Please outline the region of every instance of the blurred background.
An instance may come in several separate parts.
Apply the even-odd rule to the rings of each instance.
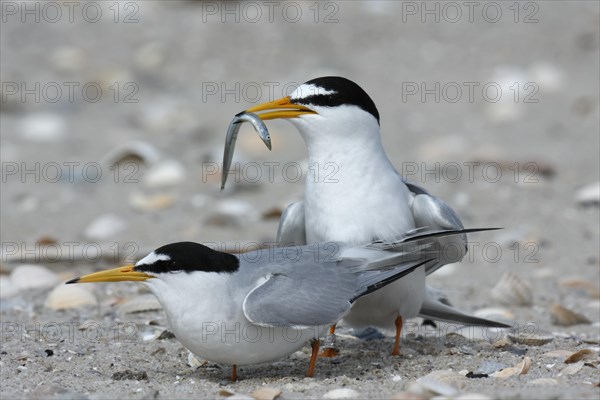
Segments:
[[[274,240],[280,211],[301,197],[307,170],[305,145],[287,121],[268,122],[274,147],[270,153],[247,125],[241,131],[235,156],[239,172],[231,176],[225,191],[220,191],[220,167],[226,130],[233,115],[253,105],[289,94],[302,82],[319,76],[338,75],[354,80],[370,94],[380,111],[383,142],[397,169],[452,205],[468,226],[502,226],[504,231],[487,237],[506,251],[497,262],[505,269],[530,270],[522,261],[533,250],[537,268],[548,267],[550,276],[563,275],[566,269],[597,280],[598,274],[599,86],[599,3],[590,1],[445,3],[377,1],[287,2],[134,1],[114,2],[2,2],[1,73],[2,242],[4,263],[70,256],[70,247],[95,243],[111,256],[116,252],[134,258],[162,244],[184,240],[216,243],[222,246]],[[74,259],[97,260],[94,246],[89,254],[75,250]],[[483,261],[482,251],[474,251],[475,260]],[[53,252],[42,250],[52,244]]]
[[[469,235],[470,249],[463,262],[440,269],[427,281],[444,289],[456,306],[480,316],[539,327],[545,347],[459,342],[457,336],[428,340],[410,333],[400,362],[388,360],[388,343],[344,340],[342,364],[330,363],[325,380],[302,381],[303,363],[295,359],[242,370],[248,393],[267,382],[314,399],[333,385],[360,385],[364,396],[389,397],[411,379],[427,374],[434,368],[491,373],[518,364],[526,352],[537,365],[523,381],[470,379],[471,387],[490,394],[490,383],[520,398],[529,380],[555,376],[566,399],[593,389],[598,374],[580,361],[575,374],[541,354],[551,349],[575,351],[586,345],[598,353],[600,302],[599,72],[600,4],[596,1],[449,2],[377,1],[226,1],[0,1],[0,35],[0,154],[2,169],[0,197],[0,316],[2,320],[1,380],[6,397],[66,398],[65,388],[94,397],[158,397],[215,397],[220,392],[224,371],[205,363],[201,372],[177,372],[198,365],[176,341],[163,338],[168,325],[158,303],[139,285],[63,285],[68,278],[138,259],[164,243],[191,240],[230,250],[246,250],[275,238],[280,213],[290,203],[301,199],[309,167],[302,138],[287,120],[267,121],[274,148],[269,152],[248,124],[241,127],[232,172],[224,190],[220,191],[220,170],[227,127],[235,114],[251,106],[290,94],[300,83],[320,76],[339,75],[355,81],[372,97],[380,112],[382,142],[398,171],[453,206],[467,227],[503,227],[500,231]],[[90,342],[85,321],[106,332],[133,326],[138,341],[109,336]],[[82,324],[74,338],[48,334],[45,328],[60,322]],[[151,382],[117,381],[119,371],[131,368],[147,370]],[[548,398],[557,398],[556,386],[542,379]],[[540,397],[540,385],[528,387],[531,398]],[[364,365],[368,375],[360,382],[354,377]]]

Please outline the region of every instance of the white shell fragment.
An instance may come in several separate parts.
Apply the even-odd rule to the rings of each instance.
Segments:
[[[188,359],[187,363],[191,368],[196,369],[203,365],[203,362],[198,359],[192,352],[188,351]]]
[[[530,306],[533,302],[532,290],[530,285],[514,273],[510,272],[506,272],[501,278],[497,285],[493,288],[491,293],[493,298],[504,304],[513,305]]]
[[[145,185],[152,188],[176,185],[184,181],[186,174],[185,168],[179,161],[173,160],[164,160],[152,166],[145,174]]]
[[[551,308],[551,319],[553,324],[561,326],[569,326],[581,324],[588,324],[592,322],[584,316],[569,309],[558,304],[554,304]]]
[[[57,114],[45,113],[38,113],[34,114],[31,114],[22,119],[19,126],[21,133],[21,137],[32,142],[44,143],[60,141],[65,135],[66,123],[63,117]]]
[[[251,395],[254,399],[259,400],[273,400],[280,396],[282,394],[282,390],[277,388],[267,387],[262,387],[252,392]]]
[[[58,275],[42,266],[36,265],[23,264],[15,268],[10,275],[10,280],[13,285],[20,290],[38,288],[47,288],[52,287],[58,283],[59,279]]]
[[[578,362],[567,365],[566,367],[562,369],[558,376],[567,375],[573,375],[577,373],[582,369],[584,365],[584,361],[578,361]]]
[[[126,226],[126,222],[119,217],[113,214],[108,213],[98,217],[84,230],[83,235],[87,240],[94,241],[101,241],[114,238],[115,235],[124,230]]]
[[[596,182],[583,187],[576,192],[575,197],[576,202],[581,205],[586,206],[596,206],[600,205],[600,182]]]
[[[558,381],[556,379],[550,378],[539,378],[528,382],[529,385],[538,386],[553,386],[558,385]]]
[[[356,391],[352,389],[348,388],[339,388],[327,392],[323,395],[323,399],[355,399],[360,398],[360,394]]]
[[[89,289],[78,285],[68,285],[60,284],[53,289],[49,294],[44,305],[48,308],[55,310],[68,309],[97,304],[97,300]]]

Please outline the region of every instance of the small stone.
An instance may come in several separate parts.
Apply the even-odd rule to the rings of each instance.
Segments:
[[[0,276],[0,298],[7,298],[11,297],[15,295],[19,292],[19,290],[13,283],[9,277],[5,276]]]
[[[58,275],[43,266],[24,264],[15,268],[10,275],[10,280],[12,284],[15,287],[20,290],[38,288],[48,288],[56,285],[59,281]]]
[[[60,284],[53,289],[49,294],[45,302],[45,307],[55,310],[68,309],[97,304],[97,300],[89,289],[78,285],[68,285]]]
[[[83,233],[83,236],[90,241],[101,241],[113,238],[117,234],[126,228],[126,223],[119,217],[113,214],[108,213],[98,217],[87,227]]]
[[[356,399],[360,398],[359,392],[349,388],[339,388],[327,392],[323,395],[323,399]]]
[[[152,166],[147,172],[145,176],[145,185],[152,188],[175,185],[180,183],[185,179],[186,173],[184,166],[179,161],[173,160],[164,160]]]
[[[575,195],[575,199],[577,203],[583,206],[600,206],[600,182],[596,182],[583,187],[577,191]]]
[[[146,371],[132,371],[128,369],[127,370],[121,371],[120,371],[113,373],[112,378],[114,380],[148,380],[148,377]]]
[[[55,68],[62,72],[69,73],[75,73],[80,71],[84,68],[86,61],[86,57],[85,53],[81,48],[72,46],[59,46],[51,55],[51,61]]]
[[[262,387],[252,392],[251,395],[254,399],[259,400],[273,400],[280,396],[282,394],[282,390],[277,388],[267,387]]]
[[[42,143],[55,142],[59,141],[64,138],[66,129],[66,123],[63,117],[57,114],[45,113],[37,113],[29,115],[21,120],[19,128],[21,137],[32,142]]]

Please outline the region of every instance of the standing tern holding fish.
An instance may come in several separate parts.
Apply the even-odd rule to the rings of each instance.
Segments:
[[[211,361],[233,365],[232,378],[236,380],[236,365],[261,363],[277,360],[298,350],[310,341],[313,349],[307,376],[313,375],[319,347],[319,338],[327,327],[335,323],[345,316],[358,299],[378,291],[424,265],[435,261],[440,254],[433,246],[437,233],[416,233],[404,236],[400,243],[389,244],[395,251],[384,250],[387,244],[375,243],[368,246],[356,246],[332,242],[292,248],[270,248],[237,255],[219,252],[197,243],[182,242],[165,245],[152,252],[135,264],[90,274],[71,280],[66,283],[142,281],[159,300],[165,311],[171,329],[179,341],[192,352]],[[441,233],[447,235],[465,234],[463,230]]]
[[[259,115],[260,120],[287,119],[298,129],[307,146],[309,165],[319,168],[329,165],[336,166],[335,182],[307,178],[303,202],[294,203],[287,207],[281,218],[277,238],[280,245],[333,241],[359,245],[378,240],[392,242],[408,232],[434,230],[459,230],[464,227],[457,215],[448,205],[419,186],[407,182],[395,169],[384,151],[380,134],[379,113],[374,103],[365,91],[355,83],[342,77],[323,77],[308,81],[300,86],[289,96],[249,108],[246,112]],[[405,277],[377,292],[361,298],[343,320],[355,328],[370,326],[396,329],[395,343],[392,354],[398,356],[401,331],[404,320],[417,316],[471,325],[503,327],[507,325],[471,316],[445,304],[436,291],[426,285],[425,277],[445,264],[460,261],[467,252],[466,234],[438,238],[437,244],[446,251],[436,262],[421,266]],[[233,153],[233,149],[226,146],[225,154]],[[336,351],[328,351],[324,355],[333,356]],[[335,324],[330,331],[333,336]]]

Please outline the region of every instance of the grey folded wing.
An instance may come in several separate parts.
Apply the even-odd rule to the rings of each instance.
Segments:
[[[243,310],[246,317],[253,323],[264,326],[309,327],[334,323],[340,319],[351,306],[350,300],[357,294],[359,284],[356,274],[341,272],[340,264],[358,267],[365,260],[337,259],[335,252],[325,249],[326,244],[322,244],[316,252],[314,246],[296,247],[301,252],[282,258],[284,248],[275,249],[273,263],[266,268],[266,280],[251,290],[243,301]],[[326,260],[324,255],[333,255],[332,260]]]
[[[277,248],[273,257],[275,261],[265,269],[265,280],[252,289],[245,298],[243,304],[243,311],[247,319],[260,326],[279,326],[303,328],[333,324],[340,320],[350,309],[354,301],[364,295],[379,289],[409,273],[429,260],[406,260],[405,254],[390,255],[390,253],[372,250],[369,258],[338,257],[340,251],[345,245],[333,243],[323,243],[318,245],[297,247],[300,251],[300,258],[294,261],[284,260],[281,256],[287,248]],[[339,246],[333,251],[330,246]]]
[[[280,219],[276,240],[279,246],[302,245],[306,244],[305,216],[304,209],[304,203],[301,201],[290,204],[284,211]]]

